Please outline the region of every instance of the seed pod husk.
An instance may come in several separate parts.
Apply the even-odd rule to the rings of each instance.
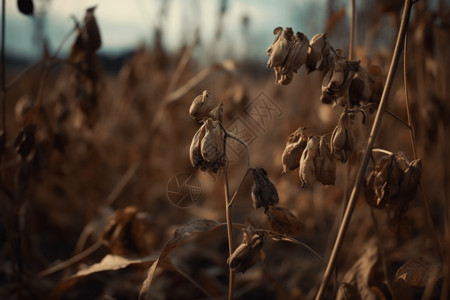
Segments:
[[[281,234],[294,235],[299,233],[303,230],[304,226],[300,219],[295,216],[287,209],[282,207],[277,206],[273,206],[269,208],[267,215],[269,222],[269,226],[270,230]]]
[[[189,112],[190,116],[198,121],[202,121],[204,118],[208,117],[209,113],[213,110],[215,106],[215,102],[214,97],[210,94],[208,90],[204,90],[202,94],[197,96],[193,101],[190,107]]]
[[[81,31],[81,35],[83,39],[85,47],[88,52],[95,52],[100,48],[101,44],[101,37],[94,13],[96,6],[94,6],[87,9],[85,14],[84,23],[83,27]]]
[[[348,112],[344,111],[341,115],[337,126],[333,131],[331,138],[331,151],[335,158],[339,160],[344,163],[348,160],[353,151],[355,140],[355,138],[351,129],[351,119]]]
[[[319,152],[320,137],[316,136],[309,137],[309,139],[306,147],[302,154],[300,161],[299,172],[299,176],[302,187],[307,186],[311,186],[315,184],[316,180],[316,176],[315,159]]]
[[[269,207],[276,205],[279,201],[278,194],[276,189],[274,185],[269,179],[267,175],[267,171],[263,168],[250,168],[253,175],[254,180],[251,193],[254,208],[256,209],[260,207],[264,207],[266,213]]]
[[[401,181],[403,176],[402,171],[399,167],[395,158],[395,155],[387,155],[380,158],[380,159],[375,167],[374,174],[374,190],[376,198],[376,202],[378,207],[382,207],[385,205],[390,203],[392,199],[398,195],[399,191],[399,185]]]
[[[235,272],[240,272],[244,273],[248,269],[256,263],[260,256],[263,244],[263,240],[264,234],[261,232],[255,232],[251,226],[246,226],[243,230],[243,241],[230,256],[227,261],[227,262],[231,269]]]
[[[288,170],[293,170],[299,167],[300,161],[301,156],[306,146],[308,141],[308,137],[304,130],[306,128],[300,127],[288,137],[285,148],[282,155],[283,173],[284,173]]]
[[[336,163],[331,154],[330,146],[326,142],[323,136],[320,137],[319,150],[319,154],[320,155],[316,156],[315,163],[316,177],[318,181],[325,185],[334,185],[336,178]]]
[[[224,135],[219,122],[208,118],[193,137],[190,148],[190,159],[192,164],[195,168],[199,168],[203,171],[209,171],[216,172],[225,165],[226,161],[224,153]]]
[[[274,34],[279,34],[272,45],[268,48],[267,52],[269,56],[270,56],[266,67],[269,68],[283,66],[290,49],[293,43],[293,33],[292,28],[288,27],[286,29],[281,31],[278,27],[274,30]]]
[[[281,73],[285,75],[291,72],[296,72],[306,62],[308,54],[308,50],[309,42],[308,38],[301,32],[297,32],[292,46],[288,54],[285,62],[282,68]]]
[[[328,57],[330,56],[331,46],[325,32],[321,34],[317,34],[312,38],[310,42],[310,46],[308,50],[308,57],[306,62],[307,74],[316,70],[323,70],[326,66]]]

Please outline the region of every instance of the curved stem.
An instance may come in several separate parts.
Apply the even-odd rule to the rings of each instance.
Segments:
[[[232,224],[231,209],[230,205],[229,190],[228,174],[227,161],[224,167],[224,180],[225,202],[225,208],[227,228],[227,232],[229,251],[229,255],[231,256],[233,252],[233,247]],[[228,298],[229,300],[233,299],[234,287],[234,273],[231,267],[229,265],[229,287]],[[226,159],[226,145],[227,133],[224,136],[224,155]]]
[[[337,238],[334,245],[333,250],[317,295],[316,296],[316,300],[323,299],[327,287],[335,266],[339,252],[343,242],[345,234],[349,225],[352,214],[355,207],[366,169],[371,156],[374,143],[381,124],[382,117],[388,100],[392,84],[399,60],[401,53],[411,10],[412,4],[412,0],[405,0],[405,2],[401,24],[397,39],[395,48],[390,67],[386,82],[371,132],[369,138],[365,153],[358,173],[357,179],[353,188]]]

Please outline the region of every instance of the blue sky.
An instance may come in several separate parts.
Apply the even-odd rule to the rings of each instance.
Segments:
[[[203,49],[215,48],[215,59],[249,55],[259,58],[265,58],[265,50],[273,41],[272,30],[278,26],[291,26],[296,31],[302,31],[309,37],[323,30],[326,10],[313,8],[324,7],[324,0],[288,0],[284,1],[264,0],[228,0],[228,10],[224,19],[226,26],[220,44],[212,45],[220,4],[220,0],[170,0],[167,15],[163,20],[164,30],[164,46],[171,51],[178,49],[183,42],[188,43],[192,41],[196,27],[200,28],[201,38]],[[50,48],[54,50],[73,25],[72,14],[79,20],[83,19],[85,9],[97,4],[96,16],[102,35],[103,45],[100,52],[111,54],[116,54],[144,43],[151,46],[154,28],[159,24],[159,13],[164,0],[80,0],[76,1],[58,0],[34,0],[37,13],[46,7],[45,36],[49,42]],[[16,1],[7,1],[6,38],[6,52],[35,59],[39,57],[41,48],[33,39],[33,35],[35,23],[32,18],[21,15],[17,10]],[[249,16],[249,32],[246,38],[242,33],[241,19],[244,15]],[[65,50],[70,46],[70,40],[66,45]]]

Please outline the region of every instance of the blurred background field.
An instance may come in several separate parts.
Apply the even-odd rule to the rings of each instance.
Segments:
[[[281,157],[288,135],[300,127],[306,127],[310,134],[321,135],[332,132],[342,111],[320,102],[322,76],[318,72],[307,75],[303,67],[288,86],[276,85],[274,72],[266,67],[266,49],[273,41],[273,28],[289,26],[311,38],[316,33],[327,32],[332,45],[347,54],[351,6],[349,1],[127,1],[34,1],[35,11],[33,18],[19,13],[15,1],[6,1],[6,74],[5,149],[1,149],[0,299],[136,299],[151,263],[141,258],[158,255],[177,227],[196,219],[210,219],[225,223],[223,173],[211,174],[194,169],[189,161],[189,146],[199,125],[188,114],[192,100],[207,89],[224,105],[223,125],[249,143],[250,166],[265,168],[278,191],[281,206],[287,208],[303,222],[305,228],[294,237],[312,248],[326,260],[329,256],[343,211],[344,199],[358,168],[338,163],[336,184],[332,186],[317,185],[309,189],[301,189],[297,171],[282,175]],[[450,104],[448,96],[450,57],[448,41],[450,26],[450,5],[445,1],[419,1],[414,6],[408,33],[407,79],[418,154],[423,160],[422,183],[442,250],[449,244],[447,213],[450,180],[449,137]],[[362,254],[376,242],[383,251],[383,256],[368,273],[368,283],[381,299],[392,299],[399,286],[390,291],[384,280],[393,281],[397,269],[408,259],[422,257],[432,264],[439,264],[439,257],[424,211],[423,197],[418,195],[409,207],[405,221],[393,233],[389,228],[385,211],[374,210],[377,230],[370,217],[372,211],[361,194],[342,250],[338,266],[338,280],[342,279]],[[193,279],[218,300],[226,297],[228,282],[228,248],[225,227],[189,239],[170,254],[171,262],[182,272],[163,266],[152,283],[153,299],[204,299],[206,295],[186,278]],[[264,259],[236,279],[236,299],[313,299],[320,284],[325,266],[305,249],[296,245],[267,239],[264,245]],[[357,1],[355,58],[365,65],[377,65],[385,77],[388,70],[403,5],[403,1]],[[94,4],[103,47],[79,65],[73,50],[76,35],[72,16],[82,24],[85,10]],[[401,151],[413,159],[408,127],[386,114],[375,146],[394,152]],[[171,180],[184,173],[192,174],[201,190],[198,202],[187,208],[176,207],[170,200]],[[261,209],[253,209],[250,194],[252,182],[247,178],[240,189],[232,210],[234,222],[243,224],[249,216],[258,226],[267,227],[267,220]],[[119,270],[112,268],[86,276],[68,278],[78,271],[97,263],[108,253],[143,261]],[[229,176],[231,191],[235,190],[247,168],[247,154],[234,143],[229,154]],[[406,121],[403,66],[401,62],[394,82],[388,109]],[[362,153],[374,117],[372,113],[364,126],[357,117],[354,128],[358,138],[357,151]],[[408,296],[400,299],[420,299],[426,286],[401,286]],[[430,291],[436,298],[447,284],[444,270]],[[241,231],[235,230],[235,248],[241,239]],[[256,106],[260,115],[249,114],[249,109]],[[270,107],[259,106],[262,101]]]

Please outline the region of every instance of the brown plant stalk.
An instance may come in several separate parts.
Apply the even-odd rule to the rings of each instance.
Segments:
[[[381,124],[383,113],[388,101],[389,96],[392,84],[399,60],[401,54],[412,6],[412,0],[405,0],[401,24],[396,43],[389,71],[380,102],[372,128],[362,162],[358,172],[357,178],[352,191],[335,243],[318,292],[315,299],[319,300],[324,298],[326,289],[335,266],[337,258],[350,222],[353,211],[356,205],[358,196],[363,182],[364,176],[371,154],[374,143]]]

